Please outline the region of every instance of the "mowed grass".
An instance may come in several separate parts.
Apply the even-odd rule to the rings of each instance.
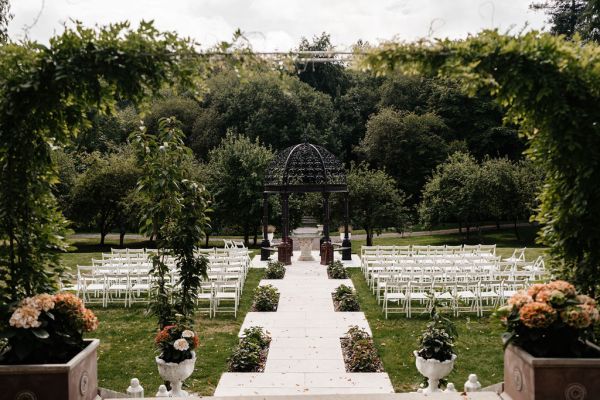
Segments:
[[[145,306],[140,305],[126,309],[121,306],[113,306],[106,308],[95,306],[91,307],[101,322],[98,330],[87,336],[101,339],[98,355],[98,370],[99,386],[124,393],[132,377],[139,379],[148,396],[153,395],[162,382],[158,374],[155,362],[154,336],[157,332],[156,318],[145,315]],[[202,316],[196,318],[195,328],[199,336],[200,344],[196,351],[197,355],[196,367],[191,377],[186,380],[187,390],[202,395],[213,395],[221,374],[227,370],[227,360],[238,341],[238,333],[245,316],[251,305],[253,291],[263,274],[263,270],[250,270],[245,284],[238,314],[236,319],[230,314],[221,314],[212,319]]]
[[[361,311],[365,312],[373,334],[373,338],[386,371],[389,375],[396,392],[415,391],[423,379],[416,369],[413,351],[418,349],[418,337],[425,328],[429,320],[429,315],[421,315],[408,319],[400,314],[393,314],[386,320],[380,306],[369,289],[360,269],[356,268],[348,270],[358,294]],[[453,371],[447,379],[460,389],[470,373],[476,373],[484,387],[503,381],[503,350],[500,337],[502,332],[500,322],[490,317],[480,318],[465,315],[457,318],[452,318],[458,328],[459,336],[456,344],[457,360]]]

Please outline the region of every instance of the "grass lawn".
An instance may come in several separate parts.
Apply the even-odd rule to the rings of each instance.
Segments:
[[[399,314],[393,314],[386,320],[374,296],[370,291],[360,269],[355,268],[350,270],[350,276],[357,291],[362,311],[365,312],[373,334],[374,341],[384,365],[385,370],[389,375],[396,392],[414,391],[422,381],[422,377],[416,369],[414,356],[412,352],[417,349],[417,338],[425,327],[428,321],[428,316],[420,316],[409,319]],[[454,320],[459,332],[456,349],[458,357],[453,371],[448,378],[460,390],[470,373],[476,373],[483,387],[503,381],[503,351],[500,336],[503,330],[499,322],[491,318],[479,318],[475,316],[469,317],[465,315]]]
[[[98,370],[99,386],[125,393],[131,378],[138,377],[147,395],[154,395],[161,382],[154,359],[156,355],[153,340],[157,330],[155,317],[145,316],[145,306],[139,305],[128,309],[118,306],[103,308],[98,306],[92,307],[100,321],[99,329],[88,336],[101,339],[98,355]],[[195,328],[199,335],[200,343],[197,353],[196,367],[192,376],[186,380],[187,390],[203,395],[212,395],[221,375],[227,368],[227,360],[238,341],[237,335],[245,316],[251,305],[252,293],[263,274],[263,270],[250,270],[245,284],[237,319],[229,314],[222,314],[212,319],[202,316],[197,317]]]

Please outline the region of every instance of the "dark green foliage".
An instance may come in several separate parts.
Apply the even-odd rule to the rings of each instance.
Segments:
[[[253,307],[255,311],[263,312],[272,311],[277,311],[277,308],[280,294],[278,290],[274,286],[270,285],[262,285],[257,287],[254,291],[253,303]]]
[[[141,174],[136,162],[135,156],[130,148],[122,148],[115,152],[103,155],[97,152],[88,157],[87,169],[77,177],[69,195],[68,207],[66,211],[68,217],[84,228],[90,227],[100,232],[101,240],[99,244],[103,245],[106,234],[114,228],[118,228],[121,233],[121,247],[124,234],[131,223],[130,196],[136,187],[137,181]]]
[[[306,135],[311,142],[323,145],[336,154],[340,148],[335,134],[335,114],[331,100],[328,95],[319,92],[302,82],[297,77],[267,72],[252,75],[241,79],[235,72],[224,72],[209,79],[207,85],[210,90],[202,102],[202,111],[195,123],[194,134],[190,139],[190,145],[198,157],[206,158],[210,150],[218,145],[228,132],[246,136],[253,142],[257,139],[277,150],[302,142]]]
[[[333,262],[328,265],[327,270],[328,275],[329,279],[347,279],[348,275],[346,270],[342,262],[338,260]]]
[[[354,294],[354,290],[349,286],[345,285],[339,285],[335,290],[333,294],[333,296],[334,300],[338,301],[346,295],[349,295]]]
[[[349,330],[344,338],[342,338],[342,345],[347,372],[379,372],[383,371],[383,366],[377,352],[372,339],[367,332],[357,326],[353,326]]]
[[[2,242],[0,265],[0,280],[6,284],[0,286],[0,307],[4,307],[7,303],[35,293],[53,291],[62,272],[58,253],[65,249],[66,222],[57,209],[51,186],[56,182],[51,155],[54,148],[63,146],[84,127],[89,126],[88,113],[92,108],[102,113],[113,110],[116,97],[139,101],[149,93],[157,91],[165,82],[188,76],[183,59],[193,51],[188,44],[179,40],[172,34],[161,34],[149,23],[142,23],[137,30],[130,30],[127,24],[117,24],[109,27],[88,29],[78,25],[51,39],[49,46],[28,42],[0,46],[0,185],[0,235]]]
[[[360,306],[358,301],[358,297],[355,291],[351,287],[344,285],[340,285],[333,293],[333,298],[336,311],[345,312],[353,312],[360,311]]]
[[[397,185],[393,178],[383,171],[370,169],[367,164],[363,163],[359,165],[352,165],[347,177],[348,188],[349,192],[350,214],[352,226],[365,229],[367,236],[367,245],[371,246],[373,242],[373,236],[375,232],[379,233],[385,228],[394,228],[398,231],[403,231],[408,225],[408,211],[405,205],[406,199],[405,195],[397,189]]]
[[[548,23],[551,23],[551,33],[559,35],[563,35],[567,38],[572,39],[575,34],[579,34],[585,40],[600,41],[600,2],[597,0],[548,0],[541,2],[536,2],[531,5],[531,9],[544,11],[549,17]]]
[[[141,225],[142,232],[149,236],[154,235],[157,239],[158,254],[152,258],[153,264],[150,274],[154,277],[153,282],[152,300],[149,311],[158,318],[160,328],[173,322],[173,316],[180,313],[184,323],[192,325],[197,293],[202,279],[206,277],[208,261],[204,256],[196,256],[195,251],[204,236],[204,230],[208,224],[208,195],[203,185],[194,181],[189,170],[184,167],[191,156],[191,150],[183,145],[184,135],[175,119],[169,118],[159,120],[159,129],[156,135],[148,134],[144,129],[132,135],[131,139],[137,147],[143,173],[138,182],[138,192],[142,200]],[[176,283],[175,292],[172,296],[167,285],[170,272],[164,261],[170,256],[174,257],[179,279]]]
[[[283,279],[285,275],[286,270],[284,264],[278,261],[269,261],[265,270],[265,279]]]
[[[338,97],[346,91],[348,84],[348,73],[342,65],[334,63],[303,63],[300,58],[296,64],[296,71],[301,81],[306,83],[317,90],[327,94],[332,97]],[[333,51],[334,47],[331,41],[330,35],[324,32],[319,36],[314,36],[311,43],[307,38],[302,37],[298,50],[301,51]],[[325,58],[328,56],[324,55],[319,57]]]
[[[4,43],[8,41],[8,37],[7,26],[13,16],[10,12],[10,5],[9,0],[0,0],[0,44]]]
[[[381,73],[391,67],[402,70],[409,66],[427,72],[461,77],[472,94],[487,91],[508,111],[507,120],[520,124],[521,130],[528,140],[527,156],[544,172],[545,179],[536,218],[542,225],[541,240],[550,247],[554,271],[560,276],[574,283],[584,292],[594,296],[600,293],[600,231],[600,191],[597,184],[600,180],[600,169],[597,162],[600,151],[600,126],[597,115],[600,104],[600,73],[596,67],[600,58],[600,48],[594,43],[585,44],[542,33],[532,32],[515,37],[500,34],[495,31],[487,31],[463,41],[441,41],[432,46],[421,44],[393,44],[379,50],[369,57],[369,63]]]
[[[262,194],[264,175],[268,165],[273,157],[271,150],[261,145],[258,139],[252,140],[242,135],[227,134],[218,146],[210,151],[209,160],[206,166],[207,185],[214,198],[215,208],[215,219],[218,225],[241,226],[244,236],[244,241],[248,246],[250,234],[257,232],[261,221],[262,211]]]
[[[263,332],[263,328],[259,327],[252,327],[244,331],[244,335],[228,361],[230,372],[259,372],[263,369],[266,362],[268,347],[271,340],[269,336]]]

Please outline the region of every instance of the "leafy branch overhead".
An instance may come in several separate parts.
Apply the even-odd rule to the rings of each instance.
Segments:
[[[362,61],[362,66],[367,70],[382,74],[398,71],[458,78],[472,95],[483,92],[490,93],[507,112],[506,121],[517,123],[528,142],[527,156],[545,173],[545,181],[540,198],[541,203],[535,219],[544,225],[539,238],[550,247],[555,269],[565,278],[574,282],[587,293],[596,294],[600,291],[600,196],[597,183],[600,179],[597,155],[600,151],[600,124],[598,120],[600,101],[600,47],[592,43],[583,43],[576,39],[572,41],[535,31],[515,36],[504,35],[494,31],[485,31],[476,36],[458,41],[444,40],[409,43],[387,43],[367,54]]]

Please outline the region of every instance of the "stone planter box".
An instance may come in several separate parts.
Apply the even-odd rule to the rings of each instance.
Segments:
[[[537,399],[552,400],[592,400],[598,398],[600,391],[600,358],[537,358],[517,346],[509,345],[504,354],[504,391],[513,400],[533,400]]]
[[[68,362],[63,364],[0,365],[0,398],[8,400],[92,400],[96,398],[98,390],[97,373],[97,349],[99,345],[99,339],[86,340],[87,346]]]

